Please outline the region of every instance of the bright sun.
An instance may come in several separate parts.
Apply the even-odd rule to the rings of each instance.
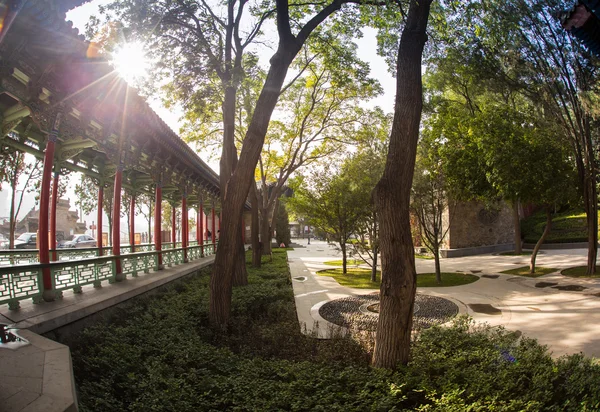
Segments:
[[[149,63],[146,55],[144,51],[143,43],[139,42],[134,42],[130,43],[127,43],[119,47],[112,55],[112,61],[118,74],[129,83],[135,83],[135,81],[143,78],[147,75]]]

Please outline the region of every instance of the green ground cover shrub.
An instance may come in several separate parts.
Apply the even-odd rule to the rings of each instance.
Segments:
[[[175,283],[156,294],[135,299],[119,308],[110,318],[84,330],[70,342],[81,411],[362,411],[418,410],[425,411],[566,411],[597,410],[600,406],[600,367],[580,355],[553,361],[545,349],[534,341],[497,328],[476,327],[465,318],[458,319],[450,328],[435,327],[422,332],[414,344],[411,363],[395,372],[371,369],[367,366],[369,355],[353,339],[344,336],[331,340],[318,340],[301,334],[297,321],[285,252],[274,249],[272,262],[265,261],[259,271],[250,268],[249,285],[234,290],[232,327],[226,334],[208,327],[208,272]]]
[[[553,218],[551,231],[544,243],[562,243],[587,242],[587,231],[586,216],[584,212],[577,210],[556,214]],[[540,211],[527,218],[522,220],[521,225],[522,234],[526,243],[536,243],[539,239],[545,228],[545,223],[546,217],[544,212]]]

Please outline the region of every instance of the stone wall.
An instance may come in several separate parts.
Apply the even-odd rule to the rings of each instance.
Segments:
[[[478,202],[459,202],[449,210],[450,222],[450,228],[447,239],[447,247],[451,249],[506,244],[514,242],[514,230],[511,209],[507,206],[505,202],[499,202],[492,208],[486,209],[482,203]]]
[[[78,222],[78,213],[75,211],[70,211],[70,203],[68,199],[59,199],[57,206],[56,224],[57,228],[57,237],[61,234],[66,238],[73,232],[73,234],[84,234],[87,228],[84,222]]]

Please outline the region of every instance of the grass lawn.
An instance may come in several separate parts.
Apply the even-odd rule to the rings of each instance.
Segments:
[[[500,253],[500,255],[505,256],[528,256],[532,255],[532,252],[530,251],[526,251],[519,254],[517,254],[513,251],[509,251],[511,252],[506,252]]]
[[[529,277],[533,278],[538,277],[557,271],[557,269],[553,268],[548,268],[536,266],[534,275],[529,273],[529,266],[525,266],[517,268],[508,270],[499,273],[514,275]]]
[[[415,254],[415,258],[420,259],[434,259],[434,257],[433,255],[421,254]]]
[[[353,266],[357,265],[366,264],[363,260],[355,259],[347,259],[347,266]],[[335,260],[331,261],[327,261],[323,263],[326,265],[337,266],[342,266],[343,264],[343,260]]]
[[[358,259],[348,259],[347,262],[347,266],[353,266],[365,264],[367,263],[362,260]],[[333,266],[342,266],[344,261],[340,260],[334,260],[332,261],[327,261],[322,264]],[[431,255],[421,254],[415,254],[415,258],[422,259],[433,259],[435,258]]]
[[[600,266],[596,266],[596,269],[594,274],[590,276],[586,274],[587,267],[583,266],[579,266],[581,267],[575,267],[562,270],[561,273],[562,275],[570,277],[596,278],[600,278]]]
[[[322,276],[332,276],[340,285],[354,288],[369,289],[379,289],[380,283],[380,271],[377,271],[377,282],[371,282],[371,269],[349,268],[346,274],[343,274],[341,268],[336,268],[334,269],[329,269],[318,271],[317,273]]]
[[[365,289],[378,289],[380,286],[380,271],[377,272],[377,282],[371,282],[371,273],[370,269],[348,269],[348,274],[343,274],[340,268],[323,270],[316,272],[322,276],[332,276],[340,285],[354,288]],[[442,283],[438,285],[435,279],[435,273],[426,273],[417,275],[417,287],[442,287],[463,285],[474,282],[479,279],[477,276],[462,273],[442,272]]]

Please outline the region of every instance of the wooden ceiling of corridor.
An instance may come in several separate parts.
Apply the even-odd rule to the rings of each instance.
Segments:
[[[41,158],[46,139],[57,113],[62,113],[58,144],[55,160],[61,168],[81,172],[109,185],[119,162],[123,165],[124,188],[141,192],[152,193],[155,182],[162,182],[163,192],[168,200],[179,201],[186,189],[191,208],[201,195],[207,200],[219,197],[219,177],[159,117],[137,93],[135,89],[129,87],[104,59],[88,57],[90,45],[65,18],[66,11],[85,2],[81,0],[27,0],[22,7],[0,46],[0,109],[2,124],[1,142]]]

